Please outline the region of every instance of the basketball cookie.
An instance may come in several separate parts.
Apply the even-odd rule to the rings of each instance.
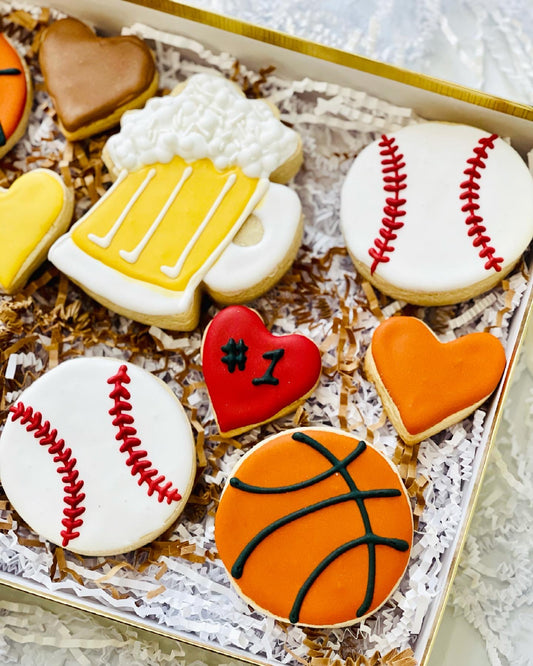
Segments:
[[[3,487],[14,508],[33,530],[53,543],[85,555],[112,555],[135,549],[149,542],[169,527],[181,513],[191,491],[195,473],[195,448],[190,426],[182,406],[164,383],[138,366],[108,358],[82,358],[64,362],[35,381],[11,408],[0,442],[0,476]]]
[[[319,380],[321,371],[321,359],[319,349],[311,339],[299,334],[274,336],[266,328],[259,314],[250,308],[236,305],[223,309],[211,321],[204,334],[202,346],[202,365],[206,384],[221,434],[228,436],[233,436],[294,411],[314,390]]]
[[[393,317],[381,323],[374,332],[370,346],[365,357],[365,370],[367,375],[375,384],[386,412],[399,435],[406,442],[412,444],[423,440],[465,418],[487,399],[496,388],[504,370],[506,362],[505,351],[500,341],[491,334],[483,332],[472,333],[442,344],[428,326],[418,319],[411,317]]]
[[[158,75],[153,55],[147,45],[137,36],[97,37],[87,25],[73,18],[67,18],[52,23],[44,34],[39,53],[39,59],[47,90],[51,96],[58,116],[60,129],[68,140],[74,141],[96,134],[117,124],[125,110],[141,107],[157,91]]]
[[[61,177],[51,170],[37,169],[21,176],[8,189],[0,188],[0,293],[12,294],[24,286],[29,276],[46,257],[49,248],[53,241],[67,229],[72,217],[74,205],[74,197],[72,191],[66,187]]]
[[[7,153],[24,134],[29,118],[32,102],[32,88],[29,70],[23,59],[5,36],[0,33],[0,157]]]
[[[202,286],[220,303],[248,302],[269,289],[289,269],[299,246],[302,232],[301,207],[297,194],[280,183],[292,177],[301,164],[301,141],[296,133],[279,122],[276,112],[263,100],[247,100],[234,84],[218,75],[197,74],[175,90],[173,95],[151,99],[143,110],[124,114],[120,133],[108,139],[103,156],[117,180],[103,198],[64,236],[52,246],[49,256],[52,262],[99,302],[117,312],[144,323],[177,330],[192,330],[197,326]]]
[[[465,125],[431,122],[407,127],[383,137],[365,148],[355,160],[347,175],[342,191],[341,224],[348,250],[359,273],[384,293],[407,302],[422,305],[444,305],[466,300],[495,286],[517,263],[533,237],[533,178],[524,161],[510,145],[496,135]]]
[[[378,610],[396,589],[408,564],[413,535],[413,521],[408,497],[397,471],[385,457],[372,447],[341,430],[317,427],[285,431],[268,438],[249,451],[236,466],[223,492],[215,519],[215,536],[218,553],[234,585],[247,602],[283,621],[315,627],[345,626],[361,620]]]

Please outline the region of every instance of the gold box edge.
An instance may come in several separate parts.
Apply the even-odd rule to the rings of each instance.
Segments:
[[[253,39],[296,52],[417,88],[472,104],[533,122],[533,106],[513,101],[441,79],[355,54],[336,48],[230,17],[170,0],[122,0],[125,2],[168,14]]]
[[[494,446],[503,412],[503,406],[508,396],[514,372],[518,362],[526,333],[529,325],[533,318],[532,312],[533,308],[533,288],[529,293],[525,307],[525,313],[520,322],[519,329],[506,370],[501,391],[496,405],[487,443],[480,466],[480,472],[468,504],[465,508],[467,518],[459,534],[458,542],[438,606],[432,631],[424,649],[419,666],[427,666],[430,655],[433,648],[444,613],[453,583],[458,570],[462,552],[464,548],[479,496],[480,491],[486,472],[488,459]]]

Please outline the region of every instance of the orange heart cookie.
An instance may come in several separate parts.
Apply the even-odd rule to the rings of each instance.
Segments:
[[[68,140],[76,140],[98,133],[118,123],[123,113],[129,109],[141,107],[157,91],[158,77],[153,56],[147,45],[136,36],[124,36],[108,38],[98,38],[86,24],[71,18],[54,22],[45,33],[39,54],[40,65],[45,79],[46,88],[52,97],[60,122],[61,129]]]
[[[33,270],[43,261],[52,242],[65,231],[72,217],[74,202],[74,196],[56,173],[45,169],[38,169],[19,177],[9,189],[0,188],[0,293],[13,293],[22,287]]]
[[[381,323],[374,332],[371,344],[365,358],[365,369],[368,376],[375,384],[386,412],[401,438],[408,443],[415,443],[423,440],[465,418],[484,402],[495,389],[502,375],[506,361],[504,348],[498,339],[492,335],[484,332],[472,333],[446,343],[441,343],[430,329],[421,321],[412,317],[394,317]]]

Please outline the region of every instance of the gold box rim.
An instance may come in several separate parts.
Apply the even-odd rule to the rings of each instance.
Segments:
[[[533,121],[533,106],[513,101],[472,88],[356,54],[235,18],[226,16],[171,0],[124,0],[125,2],[172,15],[179,18],[204,24],[208,26],[266,43],[383,78],[489,109],[526,120]]]

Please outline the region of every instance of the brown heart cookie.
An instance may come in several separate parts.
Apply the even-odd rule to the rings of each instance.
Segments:
[[[140,39],[134,36],[123,36],[107,38],[97,37],[90,28],[83,23],[70,17],[54,23],[46,30],[39,53],[40,64],[47,89],[53,99],[63,133],[70,140],[77,140],[97,133],[115,125],[126,110],[142,106],[157,90],[158,77],[153,56],[147,45]]]

